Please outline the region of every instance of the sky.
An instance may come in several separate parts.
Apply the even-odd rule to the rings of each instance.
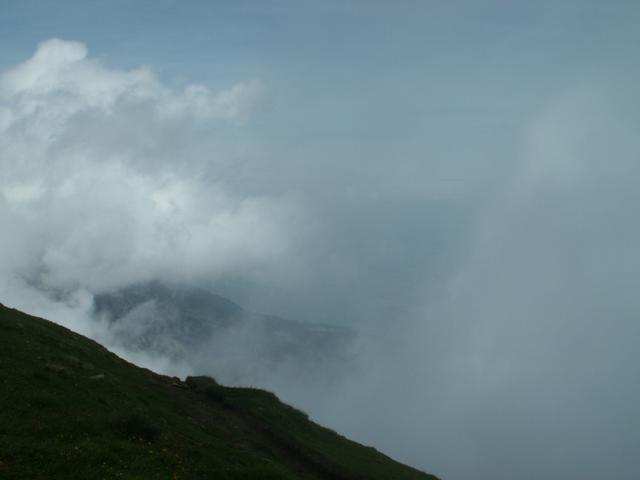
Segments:
[[[367,367],[345,385],[306,397],[293,387],[276,392],[323,423],[400,460],[450,480],[603,478],[636,479],[640,440],[638,283],[640,231],[635,208],[639,203],[640,51],[640,6],[634,1],[347,1],[343,2],[13,1],[0,1],[0,223],[0,301],[100,338],[101,330],[91,321],[92,295],[156,278],[205,287],[256,311],[353,328],[371,341],[361,360]]]

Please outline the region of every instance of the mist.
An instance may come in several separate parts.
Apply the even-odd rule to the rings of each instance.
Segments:
[[[637,478],[637,447],[640,443],[638,285],[640,230],[637,223],[640,108],[637,20],[640,12],[633,2],[540,4],[501,2],[460,2],[450,6],[409,2],[395,7],[375,2],[311,5],[241,3],[236,7],[145,5],[117,14],[91,32],[79,19],[103,13],[104,5],[84,6],[68,1],[58,13],[26,7],[7,7],[7,19],[25,16],[33,20],[15,47],[0,46],[0,222],[0,302],[86,333],[132,361],[169,375],[211,374],[223,382],[264,387],[309,413],[314,420],[444,479]],[[319,363],[313,378],[296,368],[255,368],[259,359],[249,354],[262,333],[239,330],[198,351],[178,356],[138,351],[121,340],[145,327],[134,315],[117,328],[94,312],[94,296],[150,281],[196,286],[230,298],[251,311],[346,327],[359,333],[351,364],[338,378],[332,365]],[[150,14],[155,26],[136,34],[141,19]],[[166,34],[186,27],[196,33],[177,39]]]

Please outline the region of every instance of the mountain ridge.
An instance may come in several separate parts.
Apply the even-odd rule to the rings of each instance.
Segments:
[[[208,377],[189,377],[184,381],[135,366],[112,353],[100,344],[49,321],[0,305],[0,477],[8,479],[80,478],[171,479],[334,479],[351,480],[377,479],[436,480],[433,476],[396,462],[370,447],[362,446],[310,421],[304,413],[280,402],[273,393],[258,389],[224,387]]]

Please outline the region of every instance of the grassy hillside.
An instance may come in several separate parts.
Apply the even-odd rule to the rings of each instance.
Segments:
[[[137,367],[123,360],[96,343],[55,324],[0,305],[0,479],[8,479],[391,479],[436,479],[431,476],[393,461],[372,448],[364,447],[310,421],[305,414],[280,402],[272,393],[255,389],[222,387],[209,377],[191,377],[184,382]]]

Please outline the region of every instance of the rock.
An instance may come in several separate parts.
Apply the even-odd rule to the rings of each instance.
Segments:
[[[204,390],[209,387],[218,387],[219,385],[213,378],[206,376],[190,376],[186,378],[186,383],[188,387],[194,390]]]
[[[172,377],[170,380],[170,384],[172,387],[181,388],[188,388],[186,383],[182,382],[178,377]]]
[[[89,377],[89,379],[94,380],[101,380],[105,378],[105,375],[101,373],[102,374],[97,374]]]

